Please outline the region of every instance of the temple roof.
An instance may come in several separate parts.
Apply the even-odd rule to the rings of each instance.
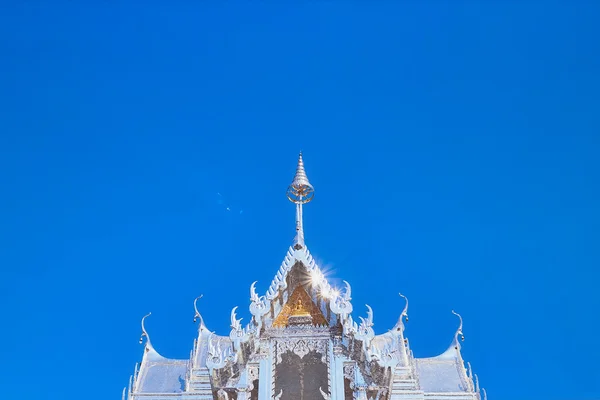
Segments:
[[[468,392],[467,383],[461,375],[461,366],[454,361],[435,358],[416,359],[417,370],[421,389],[426,392]]]
[[[450,347],[444,352],[438,356],[426,358],[415,358],[421,389],[427,392],[465,392],[469,391],[471,384],[468,379],[460,352],[460,347],[456,341],[453,341]]]
[[[139,393],[177,393],[185,390],[185,381],[189,360],[168,359],[159,354],[154,348],[151,342],[150,337],[145,328],[145,319],[152,314],[148,313],[141,321],[142,335],[139,342],[142,343],[145,336],[146,340],[144,353],[139,371],[136,371],[135,385],[133,391]]]
[[[350,283],[346,282],[343,289],[332,287],[305,244],[301,208],[314,197],[314,189],[308,180],[300,153],[296,173],[287,193],[288,199],[296,204],[296,236],[265,294],[260,297],[256,291],[256,281],[250,287],[250,306],[251,320],[243,327],[236,314],[237,306],[231,312],[231,330],[228,336],[218,336],[207,328],[197,306],[201,295],[194,300],[194,321],[200,321],[198,332],[189,360],[163,358],[153,347],[144,324],[147,314],[141,321],[142,334],[140,344],[146,336],[143,358],[139,370],[135,370],[129,392],[135,396],[140,394],[140,398],[171,395],[179,399],[178,393],[207,390],[206,398],[212,398],[216,390],[245,390],[252,373],[257,380],[256,364],[268,357],[273,357],[274,363],[281,362],[281,354],[291,349],[285,341],[304,340],[310,336],[315,343],[329,342],[334,348],[329,356],[321,349],[322,357],[338,357],[343,360],[344,374],[347,366],[354,362],[361,366],[351,378],[358,389],[368,384],[383,387],[389,385],[378,380],[383,369],[393,372],[385,377],[401,387],[400,391],[410,390],[441,395],[434,398],[480,399],[477,381],[464,366],[459,338],[464,339],[462,331],[462,317],[453,311],[460,321],[452,342],[446,351],[434,357],[414,358],[407,339],[404,335],[404,322],[408,321],[408,299],[400,293],[406,302],[397,323],[387,332],[376,335],[373,329],[373,310],[367,305],[366,317],[358,316],[354,322]],[[300,359],[308,351],[318,351],[305,345],[300,351]],[[273,341],[278,346],[273,354]],[[360,369],[370,371],[365,375]],[[227,398],[227,393],[218,396]]]
[[[179,393],[185,391],[185,383],[189,360],[168,359],[162,356],[149,345],[146,349],[136,382],[135,392],[140,393]]]
[[[461,347],[459,338],[464,339],[462,331],[463,324],[462,317],[457,313],[452,311],[459,319],[460,323],[453,340],[449,347],[444,352],[437,356],[426,358],[419,358],[415,359],[421,389],[427,392],[472,392],[474,388],[473,380],[467,373],[461,353]]]

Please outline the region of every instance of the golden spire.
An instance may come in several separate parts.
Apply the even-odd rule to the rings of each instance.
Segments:
[[[302,205],[311,201],[314,197],[314,189],[307,177],[304,166],[302,156],[302,152],[299,155],[296,173],[292,182],[288,188],[286,194],[290,201],[296,204],[296,232],[295,245],[294,247],[298,249],[304,247],[304,239],[302,217]]]

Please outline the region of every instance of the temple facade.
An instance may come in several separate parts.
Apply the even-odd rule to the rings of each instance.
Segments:
[[[448,349],[437,357],[415,358],[405,335],[405,323],[408,319],[408,300],[402,295],[405,305],[395,326],[386,333],[376,335],[373,329],[373,311],[367,305],[365,317],[354,318],[350,284],[345,281],[345,288],[339,291],[330,285],[305,244],[302,220],[303,205],[313,200],[314,190],[309,181],[300,155],[295,176],[287,191],[288,199],[296,204],[296,236],[266,293],[261,296],[255,290],[256,282],[250,285],[249,310],[253,319],[244,327],[236,314],[237,306],[231,312],[231,330],[228,337],[216,335],[207,328],[197,306],[201,295],[194,301],[195,319],[200,324],[189,359],[168,359],[154,349],[144,325],[146,315],[142,320],[142,336],[139,343],[145,343],[143,356],[123,393],[123,400],[418,400],[485,400],[485,390],[480,391],[477,378],[465,364],[461,355],[462,320],[456,312],[458,328]]]

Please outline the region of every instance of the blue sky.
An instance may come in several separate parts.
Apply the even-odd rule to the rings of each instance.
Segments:
[[[396,293],[405,292],[411,303],[407,333],[416,356],[434,356],[448,347],[458,323],[451,310],[459,311],[465,320],[463,353],[492,399],[598,399],[600,394],[598,286],[600,202],[599,179],[600,6],[593,2],[338,2],[223,4],[70,2],[4,4],[0,16],[0,309],[2,314],[0,388],[5,398],[39,399],[118,398],[143,350],[138,343],[140,317],[152,310],[147,326],[156,349],[167,357],[187,358],[195,335],[192,300],[204,293],[199,305],[209,328],[226,335],[231,307],[237,306],[248,322],[249,285],[257,279],[259,291],[265,291],[294,236],[294,207],[284,198],[300,149],[317,196],[304,212],[306,243],[337,285],[344,279],[352,283],[355,315],[365,315],[365,302],[373,307],[376,333],[392,328],[404,304]]]

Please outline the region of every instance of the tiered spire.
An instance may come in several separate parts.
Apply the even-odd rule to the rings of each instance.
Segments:
[[[298,249],[304,247],[304,238],[302,216],[302,205],[311,201],[314,196],[314,189],[308,179],[305,171],[302,156],[302,152],[299,155],[296,173],[293,180],[286,193],[289,200],[296,204],[296,236],[294,242],[294,248]]]

